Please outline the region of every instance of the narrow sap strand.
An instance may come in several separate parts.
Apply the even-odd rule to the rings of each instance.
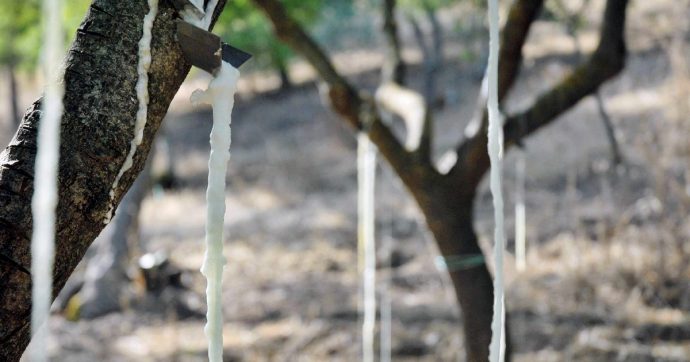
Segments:
[[[31,360],[37,362],[47,361],[48,332],[47,327],[41,328],[48,318],[52,299],[53,270],[55,243],[55,213],[58,199],[57,184],[60,137],[60,126],[63,109],[62,101],[64,93],[60,68],[64,54],[61,23],[62,0],[45,0],[43,4],[43,17],[45,21],[43,29],[44,51],[43,70],[46,82],[45,92],[42,104],[42,115],[38,133],[38,148],[36,157],[34,193],[32,198],[33,228],[31,248],[32,296],[32,308],[31,329],[34,336],[34,348],[32,349]]]
[[[137,98],[139,106],[136,116],[134,133],[127,156],[117,175],[109,193],[110,203],[104,223],[110,222],[115,207],[114,204],[115,192],[123,175],[132,167],[134,156],[143,139],[144,131],[147,121],[149,97],[148,88],[148,73],[152,60],[151,51],[152,29],[158,10],[158,0],[148,0],[149,12],[144,16],[142,37],[138,44],[138,64],[137,68],[138,76],[136,87]]]
[[[193,103],[208,103],[212,105],[213,111],[213,125],[210,137],[211,150],[209,160],[208,186],[206,195],[207,207],[206,238],[205,236],[206,251],[203,265],[201,269],[202,274],[207,278],[207,323],[204,329],[208,340],[208,354],[210,362],[221,362],[223,349],[222,321],[222,275],[225,263],[223,252],[225,204],[225,177],[230,156],[231,134],[231,114],[234,103],[234,97],[239,76],[239,71],[224,61],[220,70],[216,77],[211,81],[206,91],[195,91],[191,98]]]
[[[488,151],[491,163],[490,180],[490,187],[493,198],[495,224],[494,239],[495,274],[494,279],[494,295],[492,329],[492,337],[490,347],[490,362],[502,362],[504,358],[505,341],[504,318],[504,282],[503,278],[504,224],[502,185],[502,153],[503,131],[498,105],[498,67],[499,31],[498,0],[488,0],[488,11],[490,30],[490,40],[488,70],[488,112],[489,116],[488,137]]]
[[[218,2],[218,0],[210,0],[205,10],[205,14],[203,20],[203,28],[207,30],[209,30],[212,20],[214,12]]]
[[[516,167],[516,190],[515,213],[515,231],[516,253],[516,266],[518,271],[524,271],[526,267],[526,221],[525,198],[525,153],[523,150],[519,150],[517,154]]]
[[[390,289],[390,275],[387,281],[382,286],[380,293],[381,298],[380,305],[380,329],[379,344],[380,348],[379,357],[380,362],[391,362],[392,342],[392,305]],[[387,246],[384,246],[384,250],[387,250],[390,258],[390,253],[391,249],[390,245],[392,242],[392,235],[387,235],[385,238]],[[392,267],[389,263],[388,268]]]
[[[364,314],[362,328],[363,362],[374,362],[374,345],[376,314],[376,297],[375,293],[376,271],[376,256],[374,214],[374,194],[375,188],[376,154],[374,147],[366,134],[362,131],[358,136],[358,216],[359,240],[358,244],[360,248],[359,254],[362,259],[363,306]]]

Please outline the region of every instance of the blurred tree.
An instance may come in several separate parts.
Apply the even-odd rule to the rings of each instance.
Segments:
[[[15,124],[19,125],[20,117],[18,99],[17,72],[18,68],[33,69],[35,66],[40,46],[40,4],[38,0],[29,0],[25,1],[6,1],[0,2],[0,13],[7,15],[0,17],[0,31],[3,35],[0,39],[0,63],[6,70],[9,81],[9,90],[11,110],[11,118]]]
[[[3,35],[0,39],[0,66],[5,67],[9,81],[9,90],[11,110],[11,117],[15,124],[19,124],[20,119],[19,100],[19,91],[17,81],[17,71],[31,72],[36,68],[41,48],[41,23],[40,19],[41,9],[40,0],[27,0],[23,1],[0,1],[0,14],[6,14],[0,18],[0,31]],[[72,35],[88,5],[89,0],[75,0],[70,2],[70,6],[65,7],[64,22],[65,28],[72,29],[67,33]]]
[[[491,277],[478,243],[473,223],[473,205],[478,186],[490,166],[487,151],[487,119],[484,99],[480,96],[478,117],[473,120],[452,156],[447,158],[454,160],[448,165],[435,165],[431,155],[433,113],[423,95],[399,85],[387,83],[381,85],[376,93],[376,101],[363,94],[338,72],[328,56],[316,42],[285,9],[279,0],[252,0],[263,9],[274,26],[276,35],[313,65],[327,85],[331,106],[347,124],[358,130],[365,131],[402,180],[418,204],[446,262],[463,314],[467,359],[473,361],[487,361],[491,330],[493,293]],[[599,44],[595,51],[567,77],[543,94],[524,111],[505,116],[505,148],[520,144],[521,140],[550,122],[599,88],[602,83],[618,74],[623,69],[626,52],[624,40],[625,17],[628,0],[608,0],[603,17]],[[543,0],[516,0],[512,3],[502,34],[499,62],[499,99],[505,98],[515,82],[522,62],[522,49],[531,26],[542,8]],[[395,113],[405,120],[408,130],[408,139],[403,146],[383,119],[381,109]],[[383,15],[388,16],[393,12],[386,10]],[[411,127],[422,132],[411,132]]]
[[[288,66],[293,54],[289,48],[273,36],[270,22],[257,10],[249,0],[236,0],[228,3],[227,9],[220,17],[215,31],[227,42],[254,55],[252,65],[256,67],[274,69],[278,72],[281,81],[280,88],[285,89],[291,87]],[[290,15],[297,19],[303,24],[312,25],[317,20],[324,3],[318,0],[287,0],[283,3]]]
[[[562,22],[568,35],[572,38],[576,56],[579,62],[583,56],[582,48],[579,39],[578,34],[586,24],[585,14],[591,2],[590,0],[581,0],[574,9],[571,2],[566,3],[564,0],[557,0],[548,3],[547,9],[551,16]],[[613,122],[607,110],[601,93],[597,90],[593,95],[596,103],[597,109],[602,121],[604,127],[611,151],[611,160],[614,167],[624,162]]]

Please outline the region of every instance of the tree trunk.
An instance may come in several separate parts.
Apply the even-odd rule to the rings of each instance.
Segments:
[[[479,257],[481,261],[483,257],[473,225],[474,188],[469,192],[461,191],[448,178],[438,175],[428,175],[422,178],[423,184],[408,184],[411,180],[404,180],[418,203],[443,257],[447,260],[469,259]],[[462,313],[463,321],[462,327],[464,333],[467,362],[486,362],[489,356],[489,346],[492,334],[491,323],[493,312],[493,279],[484,261],[463,266],[446,263]],[[506,361],[510,361],[510,337],[506,334]]]
[[[19,96],[17,83],[16,76],[16,69],[13,63],[8,66],[9,87],[10,95],[10,102],[12,122],[15,127],[18,127],[21,120],[19,106]]]
[[[417,201],[444,257],[453,259],[479,256],[481,263],[454,270],[451,275],[465,319],[464,328],[466,335],[468,360],[473,361],[487,361],[491,332],[490,328],[493,305],[493,289],[490,275],[482,256],[472,225],[472,210],[476,189],[490,165],[486,148],[487,142],[486,117],[481,117],[473,132],[466,135],[456,148],[457,162],[443,175],[437,172],[422,142],[416,150],[409,150],[403,147],[384,123],[380,115],[382,102],[375,104],[357,94],[356,90],[335,68],[326,54],[297,22],[289,17],[279,0],[253,0],[262,9],[273,23],[276,35],[309,61],[329,87],[328,94],[333,110],[340,115],[344,122],[359,130],[365,130]],[[530,134],[550,123],[623,69],[626,51],[624,38],[625,18],[628,0],[607,0],[599,45],[588,61],[577,68],[569,76],[542,95],[525,111],[508,116],[504,124],[505,139],[503,144],[506,149]],[[516,0],[511,7],[503,33],[499,58],[499,99],[504,98],[517,78],[522,58],[522,49],[530,28],[541,8],[543,0]],[[422,33],[415,21],[410,19],[422,49],[426,47]],[[506,340],[506,355],[510,357],[510,345]],[[377,99],[384,96],[383,91],[377,91]]]
[[[67,57],[64,79],[65,89],[59,168],[56,247],[53,295],[57,295],[89,246],[103,228],[110,201],[109,192],[117,174],[127,155],[138,108],[135,87],[137,81],[138,43],[141,37],[143,19],[149,8],[145,0],[116,1],[94,0],[78,31]],[[0,284],[0,361],[18,361],[28,343],[30,336],[31,282],[30,272],[31,206],[35,157],[37,148],[37,129],[41,116],[39,99],[28,111],[12,141],[0,156]],[[161,1],[153,29],[152,56],[148,87],[150,91],[149,112],[143,140],[136,153],[133,167],[124,176],[115,192],[115,204],[119,202],[143,167],[155,135],[171,101],[191,67],[184,59],[175,37],[177,13],[168,2]],[[223,8],[226,0],[220,0],[215,15]]]
[[[293,85],[292,84],[287,67],[283,62],[280,62],[277,67],[278,73],[279,73],[280,83],[280,88],[278,88],[282,91],[285,91],[291,89]]]
[[[467,360],[471,362],[488,361],[489,353],[488,347],[492,336],[491,325],[493,310],[493,283],[491,275],[485,262],[478,265],[456,268],[451,265],[447,266],[462,313],[466,353]],[[462,205],[456,205],[454,209],[455,213],[451,214],[452,220],[435,220],[429,223],[431,231],[436,239],[443,257],[448,259],[460,257],[472,258],[473,256],[482,255],[473,226],[472,207],[472,200],[468,200]],[[436,210],[423,212],[426,215],[436,214],[446,207],[433,206]],[[511,353],[506,353],[508,360]],[[457,215],[458,210],[463,210]]]

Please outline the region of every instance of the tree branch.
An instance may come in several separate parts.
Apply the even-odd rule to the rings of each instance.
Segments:
[[[350,124],[355,129],[367,131],[371,140],[390,163],[400,174],[407,174],[411,177],[413,176],[409,170],[413,165],[424,167],[414,155],[406,150],[391,131],[382,121],[373,100],[360,94],[344,77],[340,75],[326,54],[306,32],[287,12],[281,3],[275,0],[253,0],[256,5],[261,8],[273,24],[276,35],[284,42],[308,61],[315,69],[328,86],[328,98],[334,110]]]
[[[523,57],[522,51],[532,25],[541,11],[544,0],[516,0],[511,7],[501,37],[499,56],[498,83],[498,95],[499,103],[506,97],[518,76]],[[488,125],[488,116],[486,108],[487,97],[485,83],[486,79],[484,79],[479,93],[474,116],[465,129],[465,138],[473,138],[482,133],[486,133]]]
[[[64,77],[65,93],[63,101],[65,110],[61,124],[61,145],[59,167],[56,247],[53,295],[57,295],[89,246],[104,227],[103,220],[110,204],[109,191],[129,148],[138,106],[135,93],[137,77],[137,53],[144,15],[149,11],[145,1],[121,1],[95,0],[81,25],[67,58]],[[0,361],[18,361],[30,339],[31,278],[26,272],[30,265],[30,238],[32,227],[31,200],[37,141],[37,129],[41,119],[40,99],[29,109],[11,143],[0,155],[0,254],[5,261],[10,260],[16,263],[0,262]],[[153,29],[152,62],[149,72],[149,112],[143,140],[136,153],[133,166],[122,179],[114,201],[119,202],[142,168],[156,133],[171,101],[191,66],[185,61],[175,38],[176,11],[166,2],[161,2]],[[226,1],[220,0],[215,13],[217,18]]]
[[[578,67],[561,82],[538,98],[536,102],[528,109],[520,113],[507,118],[504,127],[504,140],[506,148],[516,144],[523,138],[551,122],[558,116],[572,107],[585,97],[595,92],[603,83],[617,75],[624,67],[626,52],[624,35],[627,4],[629,0],[608,0],[605,8],[602,26],[600,32],[600,41],[598,47],[586,62]],[[458,161],[451,172],[471,175],[471,183],[476,185],[489,167],[489,162],[486,150],[486,133],[483,132],[462,144],[458,152]]]
[[[405,85],[405,65],[402,59],[400,40],[398,34],[398,27],[395,15],[397,0],[383,0],[383,15],[384,21],[383,30],[387,49],[386,58],[383,67],[383,78],[385,83],[390,81]]]

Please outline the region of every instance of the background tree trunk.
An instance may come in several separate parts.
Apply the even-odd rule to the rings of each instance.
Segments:
[[[485,173],[490,167],[487,150],[487,116],[479,116],[472,132],[462,139],[457,148],[457,161],[447,174],[440,174],[432,163],[428,150],[432,140],[426,131],[427,140],[414,149],[404,148],[381,120],[381,106],[400,102],[385,102],[384,98],[414,91],[398,92],[384,92],[387,86],[383,84],[376,93],[376,104],[358,94],[355,88],[339,74],[324,52],[297,22],[289,17],[278,0],[253,0],[272,21],[277,36],[307,59],[314,67],[329,87],[328,95],[333,109],[348,124],[359,130],[365,130],[406,186],[419,205],[444,257],[453,259],[481,255],[473,225],[472,213],[475,193]],[[601,29],[599,46],[592,56],[562,81],[546,92],[524,111],[507,117],[504,126],[506,149],[540,128],[550,123],[623,69],[626,52],[624,40],[625,17],[628,0],[608,0]],[[488,358],[493,298],[492,279],[485,263],[453,271],[451,275],[463,316],[468,360],[485,362]],[[544,0],[514,0],[503,31],[499,59],[499,99],[505,98],[515,81],[522,63],[522,49],[532,24],[536,19]],[[431,129],[430,106],[427,101],[426,107],[422,106],[427,129]],[[403,112],[393,111],[403,118],[411,116]],[[421,31],[416,29],[417,37],[422,40]],[[424,41],[420,41],[420,46],[428,48]],[[509,344],[506,340],[509,359]]]
[[[17,128],[19,125],[21,120],[19,106],[19,94],[16,76],[16,67],[11,63],[7,66],[7,70],[9,81],[10,105],[12,122]]]
[[[112,221],[103,231],[96,241],[98,247],[95,255],[90,259],[85,272],[83,286],[79,294],[78,318],[95,318],[120,309],[122,299],[127,290],[126,285],[129,281],[127,274],[127,266],[130,259],[130,246],[139,241],[139,226],[138,219],[142,201],[150,189],[151,175],[151,159],[123,198]]]
[[[128,152],[138,105],[135,94],[138,42],[141,37],[143,19],[149,8],[145,0],[112,1],[94,0],[78,31],[67,57],[64,79],[65,88],[64,111],[61,128],[61,150],[59,166],[56,248],[53,295],[57,295],[89,246],[105,226],[104,221],[110,203],[109,190]],[[16,134],[0,158],[0,289],[0,361],[18,361],[28,343],[30,336],[31,284],[30,271],[31,207],[37,128],[41,118],[40,99],[26,113]],[[117,204],[143,167],[156,133],[171,101],[191,67],[184,59],[175,39],[177,13],[168,2],[161,1],[153,29],[152,54],[153,61],[149,73],[149,112],[143,140],[136,153],[132,169],[124,175],[114,195]],[[225,0],[220,0],[215,12],[215,18],[225,5]]]

